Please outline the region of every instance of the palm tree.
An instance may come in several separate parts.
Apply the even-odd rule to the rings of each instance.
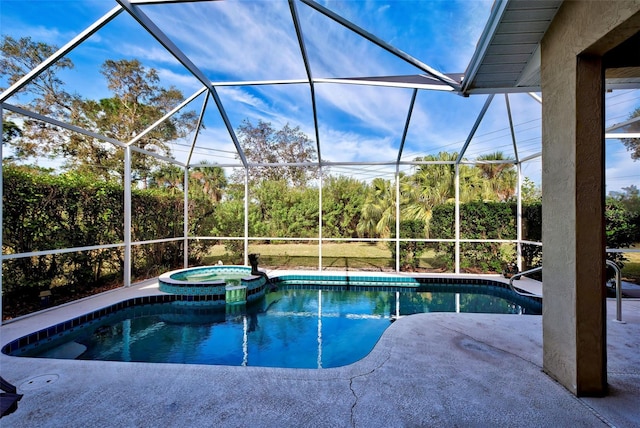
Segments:
[[[149,187],[152,188],[163,188],[168,190],[172,193],[178,192],[183,190],[184,171],[180,167],[173,165],[165,165],[152,172]]]
[[[508,161],[513,161],[512,157],[506,156],[500,151],[480,156],[476,159],[479,161],[489,161],[486,163],[480,163],[475,165],[480,171],[485,191],[483,199],[502,202],[508,200],[514,196],[517,182],[517,174],[513,164]],[[495,163],[492,161],[504,161],[504,163]]]
[[[221,200],[227,185],[227,180],[224,171],[221,167],[212,165],[210,167],[207,162],[203,162],[203,165],[192,169],[190,176],[190,193],[194,195],[196,194],[200,194],[211,199],[216,203]]]
[[[415,173],[404,178],[401,182],[402,206],[402,218],[422,221],[425,225],[425,235],[429,237],[429,225],[434,207],[455,199],[455,164],[451,163],[427,164],[419,165]],[[454,162],[457,158],[457,153],[441,152],[437,155],[430,155],[416,159],[417,161],[440,162]]]
[[[402,216],[406,219],[423,221],[425,225],[425,236],[429,238],[429,224],[435,206],[455,201],[455,162],[458,157],[457,153],[440,152],[436,155],[429,155],[415,160],[440,163],[421,164],[413,174],[407,177],[401,182],[402,198]],[[477,200],[494,201],[503,201],[513,197],[516,179],[515,171],[512,165],[508,163],[496,163],[488,162],[473,166],[458,164],[459,196],[459,202],[464,203]],[[486,161],[510,161],[500,152],[480,156],[477,160]]]
[[[393,188],[390,181],[379,178],[375,178],[370,186],[368,194],[363,205],[361,217],[356,229],[360,236],[377,236],[385,238],[390,237],[391,233],[391,226],[395,221],[395,198]]]

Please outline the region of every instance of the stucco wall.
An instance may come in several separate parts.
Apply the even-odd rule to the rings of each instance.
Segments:
[[[541,47],[542,56],[541,71],[543,106],[542,110],[543,164],[543,247],[544,287],[543,330],[545,371],[577,395],[600,395],[606,392],[606,317],[604,309],[604,244],[603,203],[604,194],[603,97],[601,55],[636,32],[634,26],[640,11],[640,1],[567,1],[562,5],[544,38]]]

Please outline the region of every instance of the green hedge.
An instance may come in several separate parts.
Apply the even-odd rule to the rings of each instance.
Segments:
[[[505,203],[476,201],[460,205],[460,239],[498,239],[513,240],[517,238],[516,217],[517,207],[515,203]],[[506,263],[514,261],[516,247],[498,243],[466,243],[462,242],[460,247],[461,253],[461,269],[465,271],[500,272]],[[430,224],[430,237],[436,239],[453,239],[455,235],[455,204],[450,203],[434,207]],[[541,241],[541,203],[533,203],[523,207],[523,219],[524,239],[535,241]],[[455,256],[452,243],[430,244],[437,252],[440,259],[445,260],[448,270],[453,268]],[[524,266],[528,267],[538,265],[541,259],[541,246],[523,245]]]
[[[400,266],[402,271],[410,271],[418,269],[421,255],[428,246],[427,242],[413,241],[402,241],[399,243],[400,257]],[[415,220],[405,220],[400,222],[400,238],[404,239],[421,238],[424,236],[425,225],[423,221]],[[391,259],[395,261],[396,255],[396,242],[390,241],[386,243],[388,248],[391,252]],[[395,224],[393,224],[391,232],[393,237],[395,234]]]
[[[57,175],[31,168],[7,166],[3,172],[3,255],[79,247],[116,244],[124,242],[124,203],[122,186],[83,175],[72,173]],[[57,303],[93,293],[102,289],[108,284],[121,284],[123,276],[123,247],[4,260],[3,268],[3,313],[10,316],[21,314],[40,303],[39,293],[52,289]],[[156,190],[133,190],[132,195],[132,240],[137,241],[183,236],[183,196],[170,194]],[[170,242],[134,247],[132,276],[136,279],[155,275],[160,271],[181,266],[183,258],[182,242]],[[198,199],[190,203],[190,217],[195,220],[189,227],[193,230],[202,229],[202,223],[211,218],[213,207],[210,201]],[[206,252],[207,242],[190,247],[190,254],[194,262]]]

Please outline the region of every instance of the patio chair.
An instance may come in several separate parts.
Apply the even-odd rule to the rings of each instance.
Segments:
[[[17,409],[18,401],[22,398],[23,394],[18,394],[16,387],[9,383],[4,378],[0,377],[0,389],[5,392],[0,393],[0,397],[1,411],[0,418],[4,416],[12,413]]]

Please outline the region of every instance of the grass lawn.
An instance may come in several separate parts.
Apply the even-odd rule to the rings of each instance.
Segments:
[[[622,279],[626,281],[633,282],[640,284],[640,252],[632,252],[624,254],[627,259],[624,266],[622,270]],[[640,243],[637,243],[631,248],[636,249],[640,249]]]
[[[362,242],[350,243],[341,243],[329,242],[322,245],[323,259],[323,269],[391,270],[395,269],[395,262],[391,257],[391,252],[384,243],[366,243]],[[250,244],[249,249],[250,253],[260,253],[260,265],[264,267],[286,269],[290,269],[302,267],[316,270],[318,261],[318,248],[316,244],[282,243],[278,244]],[[640,284],[640,253],[636,252],[624,253],[627,260],[622,271],[623,280]],[[207,257],[203,260],[203,264],[215,264],[219,260],[226,264],[242,264],[243,260],[233,260],[227,252],[223,244],[212,247]],[[443,262],[437,261],[434,250],[425,250],[420,259],[420,268],[444,270]],[[632,249],[640,249],[640,243],[635,245]]]
[[[322,258],[323,268],[331,269],[386,270],[394,270],[395,262],[391,257],[391,252],[384,243],[367,243],[363,242],[349,243],[339,243],[331,242],[322,244]],[[318,268],[318,248],[317,244],[283,243],[281,244],[250,244],[248,252],[260,254],[260,266],[274,268],[288,269],[299,267]],[[203,260],[204,264],[214,264],[219,260],[226,264],[233,264],[242,263],[242,260],[234,260],[230,256],[223,245],[216,245],[210,251],[208,256]],[[426,250],[420,258],[420,267],[427,269],[438,268],[433,250]]]
[[[323,256],[342,257],[390,257],[392,253],[382,244],[372,244],[359,242],[357,243],[325,243],[322,245],[323,251]],[[286,243],[280,244],[249,244],[249,253],[259,253],[261,257],[276,256],[291,254],[298,256],[317,257],[318,253],[318,246],[314,244]],[[227,252],[224,245],[216,245],[210,250],[209,257],[228,257]]]

